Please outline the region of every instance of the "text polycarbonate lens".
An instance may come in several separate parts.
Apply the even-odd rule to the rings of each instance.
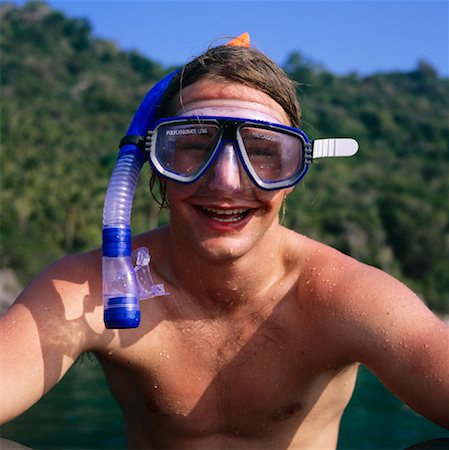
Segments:
[[[156,158],[165,170],[175,173],[179,175],[191,176],[197,172],[208,162],[217,141],[219,133],[219,128],[216,124],[168,123],[160,126],[158,130],[156,145]]]
[[[244,126],[240,129],[240,133],[248,159],[254,171],[259,178],[264,181],[273,182],[290,179],[303,169],[304,161],[304,157],[303,142],[298,136],[281,131],[259,127]]]

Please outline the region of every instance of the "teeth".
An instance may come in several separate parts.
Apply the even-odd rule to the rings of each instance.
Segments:
[[[227,223],[232,222],[236,222],[240,220],[240,215],[239,217],[231,218],[214,218],[215,221],[220,222],[225,222]]]
[[[215,214],[224,215],[230,215],[241,214],[247,211],[247,209],[234,209],[230,210],[216,209],[204,207],[203,209],[209,212],[211,212]]]
[[[242,218],[242,214],[248,211],[248,209],[219,209],[203,207],[206,212],[214,213],[213,219],[218,222],[237,222]],[[220,215],[224,217],[216,217]]]

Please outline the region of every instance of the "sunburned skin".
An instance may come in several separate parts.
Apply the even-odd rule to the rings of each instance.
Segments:
[[[448,428],[447,398],[449,394],[448,330],[405,285],[379,270],[363,264],[327,246],[279,225],[278,214],[284,198],[291,190],[263,192],[249,180],[238,161],[232,161],[232,151],[220,160],[197,182],[187,185],[167,181],[170,224],[134,238],[133,247],[147,246],[151,251],[154,282],[163,283],[170,295],[141,302],[141,327],[129,330],[105,330],[101,294],[101,251],[67,257],[39,275],[2,320],[0,343],[4,367],[11,369],[2,381],[2,421],[22,413],[58,381],[82,352],[93,351],[100,361],[111,390],[123,413],[128,447],[144,449],[336,449],[341,416],[352,395],[359,363],[367,365],[390,390],[418,412]],[[269,97],[253,89],[231,83],[221,84],[203,80],[184,89],[180,114],[244,115],[249,119],[269,118],[272,123],[290,124],[281,107]],[[16,373],[27,373],[27,377],[18,378]]]

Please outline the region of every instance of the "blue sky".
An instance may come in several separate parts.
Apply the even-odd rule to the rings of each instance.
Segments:
[[[365,74],[381,71],[404,70],[414,70],[419,60],[427,60],[442,76],[449,76],[449,2],[426,0],[415,1],[401,0],[302,0],[278,1],[248,0],[244,1],[158,0],[50,0],[46,3],[70,17],[88,18],[96,36],[114,41],[123,50],[134,49],[165,66],[181,64],[206,49],[210,44],[227,36],[234,36],[248,30],[254,44],[282,65],[292,51],[298,51],[311,60],[338,74],[344,74],[354,71]],[[25,2],[16,0],[12,3],[21,4]]]

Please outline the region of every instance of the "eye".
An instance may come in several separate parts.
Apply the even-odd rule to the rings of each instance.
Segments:
[[[210,137],[206,136],[184,136],[176,139],[176,149],[179,151],[198,152],[203,153],[209,151],[212,143]]]
[[[250,158],[265,158],[270,159],[279,157],[281,149],[281,143],[276,133],[272,133],[265,130],[260,131],[256,129],[249,129],[243,131],[242,135],[247,153]]]
[[[259,158],[266,158],[268,159],[275,158],[279,157],[279,150],[277,147],[271,146],[265,145],[267,144],[262,145],[259,145],[255,144],[257,145],[252,145],[248,148],[249,147],[246,147],[248,155],[251,159],[252,157]]]

